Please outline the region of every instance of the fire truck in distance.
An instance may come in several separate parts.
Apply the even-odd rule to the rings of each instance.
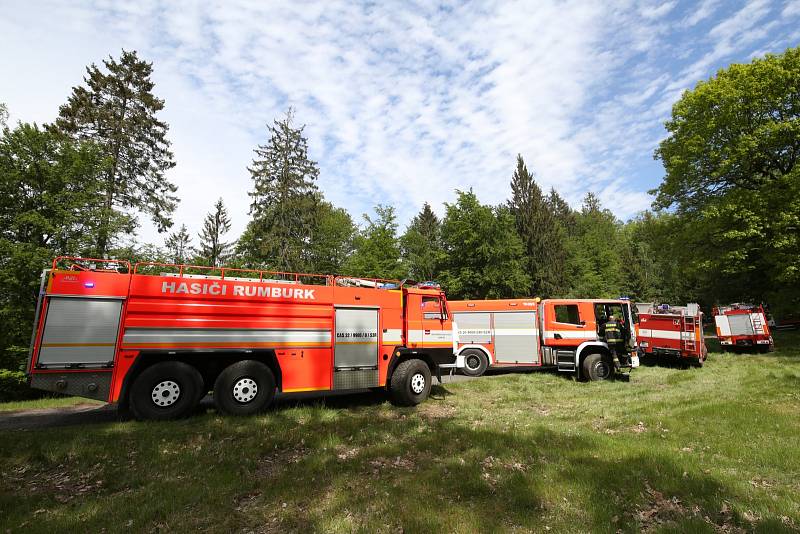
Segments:
[[[453,301],[449,303],[457,328],[457,354],[463,358],[463,373],[473,376],[481,376],[488,368],[499,367],[547,368],[572,373],[587,380],[602,380],[612,377],[615,372],[610,350],[599,334],[601,321],[612,314],[624,321],[629,351],[619,356],[622,370],[639,366],[638,357],[632,347],[636,346],[635,324],[638,320],[630,302],[626,300],[580,299],[513,299],[511,300]]]
[[[337,391],[370,388],[387,390],[396,404],[414,405],[429,397],[431,378],[442,367],[455,365],[452,325],[444,293],[434,284],[409,286],[401,282],[305,274],[144,263],[60,257],[43,274],[27,370],[32,388],[97,399],[126,406],[140,419],[172,419],[188,415],[210,389],[217,407],[223,414],[253,414],[270,404],[276,392]]]
[[[641,352],[648,355],[676,358],[680,361],[686,362],[699,367],[702,366],[707,356],[707,348],[704,341],[703,330],[703,314],[698,304],[692,303],[682,307],[677,306],[637,303],[639,322],[639,327],[637,338]]]
[[[763,306],[750,304],[735,303],[727,306],[717,306],[713,310],[717,336],[723,350],[748,349],[757,349],[765,352],[774,350],[774,343]]]

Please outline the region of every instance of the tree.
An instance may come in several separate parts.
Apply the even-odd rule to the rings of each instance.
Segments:
[[[222,198],[221,198],[214,204],[214,211],[208,214],[205,219],[202,230],[199,236],[199,246],[196,250],[196,254],[200,262],[207,265],[218,267],[230,256],[233,248],[231,243],[223,241],[223,236],[230,230],[231,222]]]
[[[66,104],[61,106],[55,125],[58,130],[78,140],[90,140],[101,149],[108,163],[103,180],[104,211],[100,214],[95,254],[103,257],[117,232],[133,233],[137,220],[128,213],[138,211],[149,215],[160,231],[166,231],[172,224],[170,217],[177,205],[176,186],[166,179],[165,173],[175,165],[167,136],[168,126],[155,115],[164,108],[164,101],[153,95],[154,84],[151,80],[152,64],[139,59],[137,53],[123,50],[119,60],[110,57],[103,61],[105,72],[92,63],[87,69],[86,86],[75,87]]]
[[[442,240],[444,253],[441,280],[450,298],[477,299],[527,297],[531,279],[525,271],[524,247],[516,231],[514,218],[507,207],[494,208],[480,204],[475,194],[471,191],[467,192],[457,191],[458,197],[456,204],[446,204],[446,214],[442,222]]]
[[[0,129],[7,127],[7,123],[9,116],[8,109],[5,103],[0,103]]]
[[[405,278],[406,270],[402,264],[397,231],[398,227],[394,208],[390,206],[377,205],[375,208],[376,218],[363,214],[364,224],[354,239],[354,251],[345,264],[346,274],[354,276],[388,279],[398,279]]]
[[[610,211],[603,208],[597,196],[590,192],[584,198],[581,211],[576,214],[575,232],[569,239],[568,244],[570,257],[568,267],[570,286],[568,294],[576,298],[615,298],[620,296],[623,288],[623,274],[621,257],[622,247],[620,240],[621,225]]]
[[[564,269],[565,257],[561,230],[548,202],[543,195],[532,174],[528,170],[520,154],[518,155],[516,168],[511,181],[512,198],[509,204],[511,212],[514,216],[516,228],[525,249],[527,272],[531,280],[529,295],[552,296],[563,291],[565,273]]]
[[[165,241],[166,254],[170,263],[179,264],[183,264],[187,262],[191,251],[191,238],[188,232],[186,225],[182,224],[179,230],[168,235]]]
[[[65,137],[31,124],[20,124],[12,130],[5,127],[0,138],[0,321],[4,326],[0,331],[0,361],[21,363],[29,342],[35,305],[39,288],[39,276],[57,254],[79,255],[87,253],[92,246],[91,238],[96,232],[97,213],[102,209],[98,188],[99,178],[105,170],[101,151],[91,143],[75,143]]]
[[[347,260],[353,249],[353,241],[357,229],[350,215],[345,209],[336,207],[324,200],[319,200],[316,205],[315,223],[307,250],[307,255],[305,271],[309,272],[329,274],[341,273]]]
[[[638,302],[654,302],[658,300],[664,300],[665,291],[663,287],[663,266],[658,260],[657,253],[653,248],[653,244],[647,240],[645,227],[653,216],[648,212],[629,222],[622,227],[620,237],[621,242],[622,284],[621,293]]]
[[[429,204],[425,202],[421,210],[412,220],[401,239],[401,249],[403,258],[408,268],[409,275],[414,279],[421,281],[434,280],[438,266],[442,260],[441,223]]]
[[[576,222],[574,210],[569,205],[558,193],[554,188],[551,188],[546,200],[550,210],[556,220],[567,235],[573,232]]]
[[[304,253],[315,225],[316,206],[319,196],[315,181],[318,177],[319,170],[316,162],[309,159],[307,141],[302,134],[304,127],[297,128],[293,126],[293,110],[289,109],[283,120],[275,120],[272,126],[268,127],[270,138],[266,145],[259,145],[255,150],[256,158],[248,169],[254,182],[254,190],[249,193],[252,199],[251,210],[252,219],[240,242],[240,248],[252,264],[265,264],[279,271],[300,271],[304,263]]]
[[[800,151],[800,101],[797,97],[797,88],[800,84],[800,48],[793,48],[780,55],[768,55],[749,64],[733,65],[684,94],[674,106],[671,119],[665,124],[668,136],[654,153],[663,163],[667,174],[656,193],[655,209],[674,209],[679,227],[675,232],[700,245],[693,249],[693,264],[703,266],[709,286],[726,293],[719,283],[722,279],[742,297],[759,300],[778,295],[784,300],[789,292],[796,303],[800,303],[800,271],[796,259],[800,253]]]

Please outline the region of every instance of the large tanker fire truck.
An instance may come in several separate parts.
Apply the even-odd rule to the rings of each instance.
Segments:
[[[692,303],[682,307],[665,304],[640,304],[636,305],[638,309],[639,325],[637,340],[642,353],[655,356],[676,358],[680,361],[701,367],[707,356],[707,349],[704,341],[703,330],[703,314],[698,304]]]
[[[463,358],[463,372],[472,376],[480,376],[490,367],[547,368],[573,373],[584,379],[601,380],[611,377],[615,372],[611,351],[600,335],[601,320],[613,314],[624,322],[628,336],[627,343],[629,352],[619,355],[622,371],[638,366],[638,357],[633,349],[636,345],[635,323],[636,315],[628,300],[552,299],[511,299],[513,300],[453,301],[449,303],[457,328],[457,354]]]
[[[429,397],[432,374],[455,363],[452,326],[444,293],[433,284],[411,286],[398,282],[315,275],[146,263],[130,264],[124,261],[59,258],[43,274],[28,365],[29,383],[34,388],[96,399],[127,406],[140,419],[170,419],[188,415],[210,389],[219,411],[230,414],[253,414],[268,405],[277,392],[336,391],[369,388],[386,389],[397,404],[414,405]]]
[[[768,324],[763,306],[759,305],[737,303],[725,306],[717,306],[713,310],[717,336],[723,350],[746,349],[756,349],[766,351],[774,350],[774,342]]]

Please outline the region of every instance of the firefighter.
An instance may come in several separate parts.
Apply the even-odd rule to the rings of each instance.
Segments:
[[[619,355],[625,353],[626,341],[625,330],[625,325],[612,313],[607,320],[602,326],[603,337],[611,352],[615,369],[620,369],[620,364]]]

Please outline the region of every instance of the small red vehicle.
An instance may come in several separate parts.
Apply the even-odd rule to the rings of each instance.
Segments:
[[[698,304],[691,303],[686,306],[671,306],[667,304],[646,304],[638,303],[639,329],[637,337],[640,350],[643,354],[661,357],[671,357],[696,366],[702,366],[707,356],[707,348],[704,341],[703,330],[703,314]]]
[[[765,352],[774,351],[774,343],[763,306],[761,305],[737,303],[725,306],[718,306],[713,309],[717,335],[723,350],[757,350]]]

